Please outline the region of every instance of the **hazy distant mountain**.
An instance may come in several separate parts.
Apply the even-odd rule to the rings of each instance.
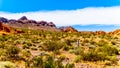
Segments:
[[[101,24],[103,25],[99,24],[92,24],[88,25],[75,25],[71,26],[73,27],[79,31],[97,31],[102,30],[107,32],[112,31],[118,29],[120,29],[120,25],[107,25]]]

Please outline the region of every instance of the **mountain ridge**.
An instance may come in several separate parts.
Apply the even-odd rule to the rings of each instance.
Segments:
[[[97,24],[82,25],[77,25],[67,26],[63,26],[59,27],[57,26],[52,22],[48,22],[43,20],[39,21],[31,20],[30,18],[30,20],[25,16],[23,16],[17,20],[13,19],[9,19],[2,17],[0,17],[0,22],[2,22],[6,24],[11,27],[16,28],[25,28],[39,30],[44,30],[55,31],[70,32],[68,33],[75,32],[91,32],[99,34],[103,34],[107,33],[112,34],[111,32],[115,32],[114,31],[119,29],[120,27],[119,25],[111,25]],[[118,30],[117,32],[119,32]]]

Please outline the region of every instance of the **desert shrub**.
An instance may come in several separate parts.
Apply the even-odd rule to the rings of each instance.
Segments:
[[[112,64],[117,64],[117,63],[118,60],[116,56],[107,56],[107,59],[109,62],[110,60]]]
[[[114,37],[114,39],[118,39],[118,37]]]
[[[83,55],[84,53],[84,49],[80,47],[78,47],[74,49],[74,53],[77,55]]]
[[[9,61],[1,61],[0,64],[0,68],[16,68],[16,65],[13,63]]]
[[[41,68],[63,68],[63,66],[61,60],[58,59],[56,62],[55,59],[51,56],[47,55],[49,56],[45,56],[47,57],[43,60],[43,57],[42,56],[38,56],[32,59],[32,66],[31,64],[32,67]]]
[[[53,56],[47,55],[43,55],[45,56],[37,56],[32,59],[33,60],[28,60],[26,63],[26,68],[75,68],[73,67],[74,65],[75,64],[71,64],[67,63],[68,64],[64,66],[62,63],[62,62],[65,58],[65,56],[63,56],[63,55],[57,58],[56,56],[56,58]]]
[[[29,45],[25,44],[23,44],[22,48],[25,49],[29,49],[30,48]]]
[[[103,52],[110,56],[115,55],[119,54],[118,53],[118,49],[115,47],[111,45],[108,45],[100,47],[97,49],[97,52]]]
[[[32,63],[33,65],[32,66],[36,68],[40,67],[38,68],[44,68],[44,65],[43,58],[39,56],[38,56],[34,58],[33,57]]]
[[[112,46],[113,45],[116,45],[118,43],[115,41],[111,41]]]
[[[35,47],[31,47],[31,50],[37,50],[37,48]]]
[[[71,49],[67,52],[71,53],[75,53],[76,52],[72,49]]]
[[[81,56],[77,56],[76,58],[75,56],[74,62],[78,63],[79,62],[83,59],[82,58]]]
[[[5,48],[7,47],[4,43],[0,42],[0,48],[6,49]]]
[[[104,62],[106,66],[107,64],[108,66],[112,65],[112,62],[107,60]]]
[[[67,51],[71,48],[67,45],[64,45],[64,50]]]
[[[2,56],[6,55],[6,50],[5,49],[1,49],[0,47],[0,56]]]
[[[13,57],[19,54],[18,53],[20,52],[20,50],[17,46],[9,45],[11,46],[7,46],[9,47],[6,49],[8,57],[9,57],[13,58],[11,57],[15,58]]]
[[[43,49],[47,51],[59,51],[59,49],[60,49],[65,45],[61,42],[57,41],[46,41],[43,46]]]
[[[62,61],[67,57],[65,55],[61,55],[58,59],[61,61]]]
[[[69,46],[73,46],[72,45],[71,43],[72,41],[68,39],[66,41],[65,39],[65,43]]]
[[[71,63],[67,63],[64,68],[74,68],[74,64],[73,63],[69,64]]]
[[[88,43],[91,42],[87,39],[86,39],[82,42],[84,43]]]
[[[30,51],[26,50],[22,50],[21,52],[21,56],[24,58],[27,58],[31,56],[31,55]]]
[[[8,37],[7,39],[7,36],[0,36],[0,41],[7,41]]]
[[[95,41],[91,40],[90,43],[92,45],[96,45],[97,43]]]
[[[104,41],[106,40],[101,40],[96,44],[99,46],[103,46],[108,45],[108,42]]]
[[[55,64],[54,59],[52,56],[47,56],[47,58],[45,64],[45,68],[55,68]]]
[[[93,50],[92,50],[88,52],[83,54],[82,57],[83,60],[88,61],[101,61],[106,59],[106,54],[102,53],[93,52],[95,51]]]

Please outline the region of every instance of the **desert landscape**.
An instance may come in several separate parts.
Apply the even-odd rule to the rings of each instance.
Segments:
[[[120,0],[0,0],[0,68],[120,68]]]
[[[17,20],[13,19],[9,19],[2,17],[0,17],[0,67],[3,68],[108,68],[110,67],[119,68],[120,64],[119,65],[120,59],[120,29],[115,30],[110,32],[100,31],[79,31],[74,28],[70,26],[65,26],[57,28],[55,24],[52,22],[40,21],[30,20],[25,16],[24,16]]]

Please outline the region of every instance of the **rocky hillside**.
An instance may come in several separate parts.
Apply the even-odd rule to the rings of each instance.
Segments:
[[[74,32],[78,32],[76,29],[70,26],[66,26],[68,27],[60,27],[59,29],[64,32],[69,32],[70,33]]]
[[[15,28],[25,28],[37,30],[43,30],[56,31],[69,32],[69,33],[74,32],[78,32],[76,29],[70,26],[57,28],[55,24],[52,22],[41,21],[29,20],[26,16],[22,16],[21,18],[17,20],[13,19],[9,19],[2,17],[0,17],[0,21],[7,24],[8,25]]]
[[[21,17],[21,18],[17,20],[13,19],[9,19],[2,17],[0,17],[0,21],[7,24],[8,25],[12,27],[18,28],[22,28],[35,29],[48,30],[59,31],[59,29],[57,29],[55,24],[52,22],[40,21],[30,20],[25,16]]]
[[[109,32],[109,34],[114,34],[119,35],[120,33],[120,29],[116,29],[116,30]]]
[[[53,22],[39,21],[31,20],[26,17],[27,16],[23,16],[17,20],[13,19],[9,19],[2,17],[0,17],[0,22],[4,23],[9,26],[11,27],[18,28],[24,28],[38,30],[42,30],[57,31],[68,32],[69,33],[76,32],[88,34],[95,34],[100,35],[103,34],[101,35],[107,34],[116,35],[120,35],[120,29],[114,30],[116,31],[108,32],[108,33],[104,31],[94,31],[96,32],[90,31],[78,31],[74,28],[70,26],[65,26],[58,28],[56,26]]]
[[[1,22],[0,23],[0,35],[2,35],[14,33],[22,33],[23,31],[22,30],[14,29],[11,27]]]

